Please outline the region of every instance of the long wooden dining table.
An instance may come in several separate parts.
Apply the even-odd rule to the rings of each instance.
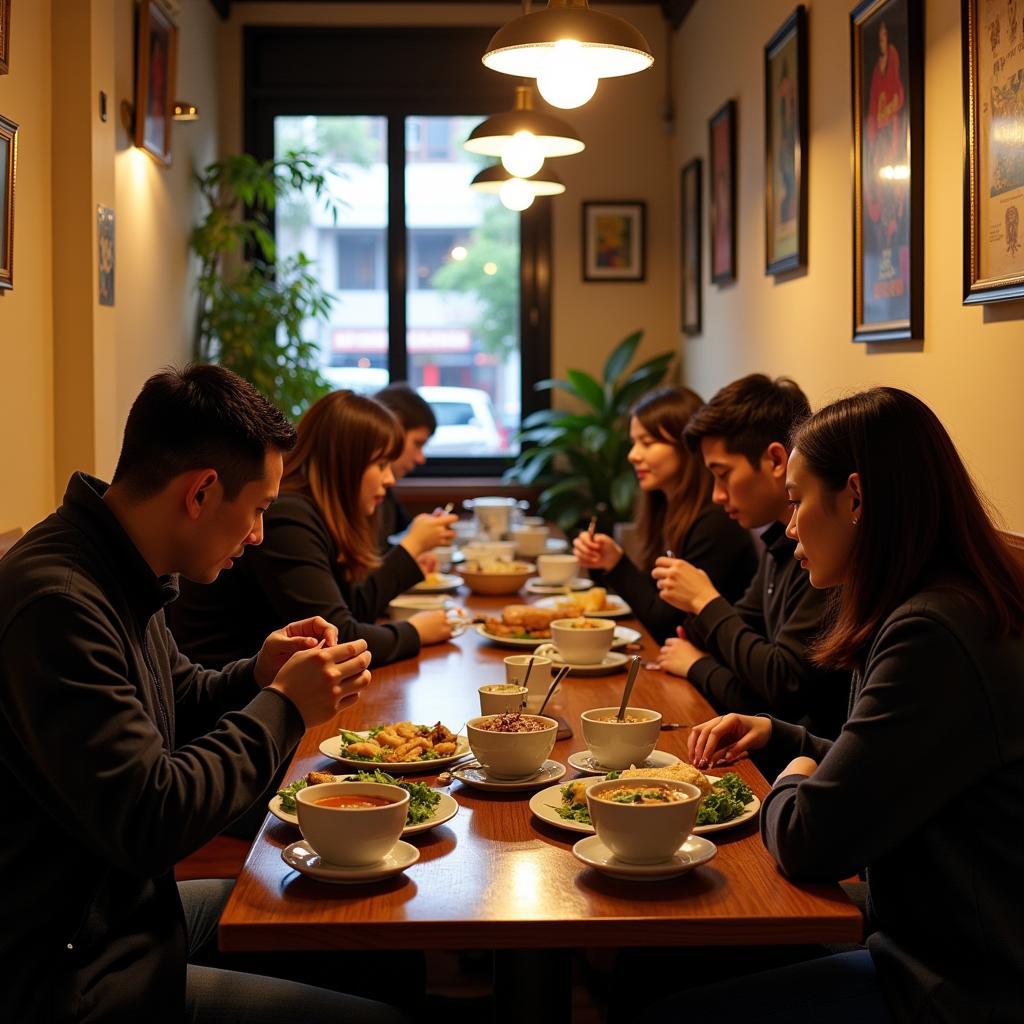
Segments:
[[[580,836],[534,818],[528,805],[531,792],[493,793],[452,781],[449,791],[460,806],[457,815],[445,824],[411,838],[422,856],[402,875],[372,884],[329,885],[298,874],[282,861],[281,850],[300,837],[297,829],[269,816],[252,846],[220,923],[220,948],[231,951],[470,949],[487,947],[496,951],[496,1020],[524,1020],[524,1005],[534,1003],[527,1016],[539,1021],[570,1020],[568,949],[605,947],[769,945],[859,942],[862,934],[862,916],[837,884],[796,884],[786,879],[764,847],[754,820],[711,835],[718,853],[707,863],[673,880],[641,883],[607,877],[577,861],[570,850]],[[340,728],[360,730],[390,721],[442,722],[455,729],[479,713],[477,687],[504,680],[503,657],[521,652],[488,642],[472,627],[450,643],[424,649],[419,658],[372,669],[373,682],[354,706],[304,736],[286,778],[290,780],[315,769],[344,771],[317,749]],[[685,680],[645,667],[635,683],[630,706],[661,710],[665,722],[683,726],[662,732],[658,748],[685,757],[688,727],[714,714],[704,697]],[[551,757],[563,763],[571,753],[585,749],[578,717],[587,709],[618,704],[626,676],[624,671],[602,676],[566,678],[549,711],[567,720],[575,734],[557,743]],[[522,598],[479,597],[462,593],[455,595],[473,614],[498,614],[505,604]],[[762,800],[770,787],[750,760],[734,766]],[[659,647],[636,621],[618,620],[642,631],[639,652],[649,664]],[[437,772],[414,777],[435,784]],[[570,766],[563,783],[577,776]]]

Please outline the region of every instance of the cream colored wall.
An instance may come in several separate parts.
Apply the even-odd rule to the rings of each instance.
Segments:
[[[663,65],[669,36],[657,4],[635,6],[601,5],[602,9],[626,18],[644,32],[656,55],[655,69],[629,78],[602,83],[595,98],[582,109],[558,113],[578,130],[588,145],[583,154],[557,162],[558,173],[567,185],[567,193],[553,200],[553,250],[552,370],[560,376],[571,366],[597,371],[612,346],[637,327],[646,330],[641,358],[676,347],[674,189],[670,137],[661,120],[668,83]],[[301,4],[247,3],[234,6],[221,38],[222,143],[225,151],[237,151],[242,143],[242,26],[256,24],[337,25],[498,25],[521,12],[521,4]],[[647,274],[645,283],[582,283],[580,242],[582,201],[633,199],[647,201]],[[514,80],[509,78],[510,106]]]
[[[1019,395],[1024,374],[1024,303],[962,307],[962,129],[960,0],[925,0],[925,337],[923,343],[863,346],[851,343],[852,194],[849,23],[850,0],[810,0],[808,6],[810,103],[809,264],[806,274],[779,282],[764,275],[763,46],[795,6],[792,0],[699,0],[675,39],[675,95],[681,116],[675,151],[675,170],[698,154],[707,160],[707,118],[730,96],[738,103],[738,281],[724,288],[711,286],[704,251],[704,334],[682,342],[687,380],[706,394],[736,377],[754,371],[793,375],[816,406],[861,387],[883,384],[907,388],[925,399],[945,422],[978,481],[1012,530],[1024,530],[1024,469],[1017,450],[1024,431],[1024,406]]]

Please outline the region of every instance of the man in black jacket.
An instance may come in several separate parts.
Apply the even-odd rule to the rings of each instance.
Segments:
[[[216,366],[160,373],[147,382],[129,414],[120,460],[110,486],[80,472],[72,476],[61,508],[27,533],[0,563],[0,786],[8,797],[10,812],[0,817],[0,868],[9,882],[0,913],[0,1020],[168,1022],[220,1020],[225,1013],[251,1021],[282,1021],[297,1006],[306,1020],[391,1020],[390,1010],[341,995],[274,980],[186,966],[199,937],[187,927],[211,915],[180,899],[173,864],[202,845],[247,808],[308,728],[327,719],[369,682],[364,642],[336,646],[336,632],[322,619],[293,623],[270,635],[256,656],[211,673],[181,656],[164,622],[164,608],[177,595],[177,573],[210,582],[262,536],[261,515],[277,495],[283,453],[294,443],[294,429],[248,383]]]
[[[808,646],[820,629],[828,592],[813,589],[805,572],[793,558],[794,542],[784,536],[790,513],[785,485],[790,431],[811,413],[806,397],[793,380],[753,374],[727,385],[691,418],[684,435],[692,450],[699,451],[715,479],[713,500],[745,528],[766,527],[757,571],[745,595],[733,606],[720,595],[705,573],[681,559],[659,558],[653,571],[662,599],[688,614],[684,628],[661,649],[661,668],[690,679],[721,712],[769,712],[786,721],[804,725],[820,736],[836,738],[842,726],[848,705],[849,673],[823,670],[810,662]]]

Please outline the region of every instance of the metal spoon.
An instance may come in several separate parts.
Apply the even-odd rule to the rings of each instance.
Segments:
[[[536,655],[531,655],[528,662],[521,686],[526,687],[535,661]]]
[[[623,692],[622,701],[615,720],[620,722],[624,721],[627,704],[640,667],[641,659],[640,655],[634,655],[631,662],[625,687]]]
[[[547,704],[561,680],[568,674],[571,666],[565,665],[558,670],[553,678],[543,701],[537,713],[538,716],[542,715]]]

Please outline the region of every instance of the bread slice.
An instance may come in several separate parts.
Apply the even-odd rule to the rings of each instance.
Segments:
[[[620,778],[655,778],[690,783],[700,789],[702,798],[710,793],[713,787],[713,782],[692,765],[685,762],[680,762],[663,768],[638,768],[632,767],[621,772]]]

